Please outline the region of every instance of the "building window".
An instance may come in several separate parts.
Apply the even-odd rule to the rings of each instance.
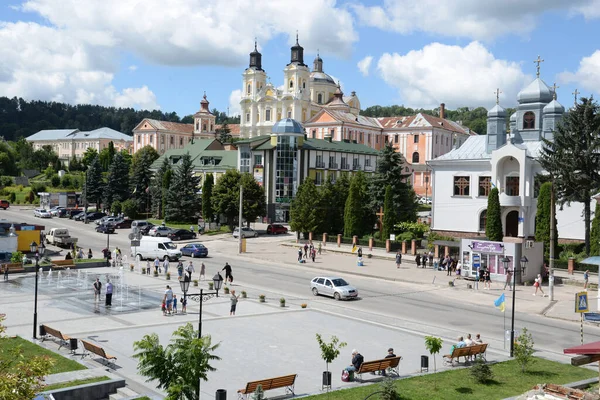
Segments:
[[[418,152],[414,152],[412,155],[412,163],[414,164],[418,164],[419,162],[419,154]]]
[[[399,135],[395,135],[394,138],[394,143],[396,143],[396,145],[399,141]],[[418,136],[415,137],[418,139]]]
[[[174,145],[174,136],[170,136],[170,145]]]
[[[250,95],[251,93],[251,84],[248,84],[247,87],[247,94]]]
[[[203,132],[206,132],[207,128],[207,125],[205,124],[203,124],[202,129]]]
[[[271,121],[271,109],[267,109],[265,112],[265,121]]]
[[[415,143],[415,144],[419,143],[419,135],[414,135],[413,139],[413,143]]]
[[[489,192],[491,188],[491,177],[479,177],[478,196],[485,197],[489,196]]]
[[[376,144],[380,143],[379,142],[379,136],[376,136]]]
[[[446,146],[449,146],[449,139],[450,138],[446,137]]]
[[[293,88],[294,84],[293,86],[293,81],[291,80],[290,79],[289,86],[290,89]]]
[[[163,144],[165,143],[165,137],[164,135],[160,135],[160,143]]]
[[[250,122],[250,113],[246,113],[246,122]]]
[[[334,169],[336,169],[337,168],[337,164],[335,162],[335,156],[329,156],[329,168]]]
[[[519,182],[520,180],[518,176],[508,176],[510,177],[506,177],[505,191],[506,195],[511,196],[519,196]]]
[[[262,166],[262,155],[254,155],[254,166]]]
[[[320,92],[317,96],[317,102],[318,104],[322,104],[322,95]]]
[[[481,232],[485,232],[486,228],[487,220],[487,210],[483,210],[480,214],[479,219],[479,231]]]
[[[330,135],[332,136],[332,140],[334,138],[335,134],[335,129],[330,129]]]
[[[138,144],[141,143],[141,135],[137,135],[137,142]]]
[[[250,172],[250,163],[251,153],[247,151],[241,151],[240,154],[240,172],[244,173],[245,172]]]
[[[153,134],[149,135],[149,143],[152,144],[153,142],[153,135],[151,135]]]
[[[180,146],[183,146],[183,138],[180,138],[179,142]]]
[[[313,129],[311,133],[312,133],[312,138],[314,139],[316,136],[316,129]]]
[[[368,157],[366,157],[365,160],[365,167],[370,167],[371,165],[371,161],[370,163],[371,159]]]
[[[524,114],[523,121],[523,129],[535,129],[535,115],[533,112],[529,111]]]
[[[470,194],[469,188],[470,184],[470,177],[466,176],[455,176],[454,179],[454,196],[469,196]]]
[[[341,169],[349,169],[349,166],[346,162],[346,157],[341,157]]]
[[[323,181],[323,173],[320,171],[316,171],[315,180],[315,185],[319,186],[322,185]]]
[[[287,118],[292,118],[292,113],[291,109],[289,110],[288,110],[287,114]]]
[[[435,144],[438,144],[438,140],[439,138],[437,135],[435,138]]]

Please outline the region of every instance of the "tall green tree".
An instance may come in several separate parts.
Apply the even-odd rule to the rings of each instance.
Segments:
[[[344,234],[345,205],[349,194],[350,180],[346,174],[341,174],[335,182],[334,187],[334,203],[333,207],[334,217],[330,233],[335,234]]]
[[[323,233],[336,234],[337,232],[334,227],[336,223],[336,215],[339,206],[336,202],[336,196],[335,187],[332,174],[329,174],[326,180],[318,189],[318,193],[319,203],[317,207],[319,226],[316,232]]]
[[[228,125],[226,121],[225,123],[223,123],[221,127],[215,130],[215,132],[218,136],[221,143],[228,143],[232,140],[231,130]]]
[[[210,223],[214,220],[214,211],[212,201],[214,182],[214,177],[212,173],[206,175],[202,188],[202,213],[204,221]]]
[[[290,228],[298,234],[302,233],[306,237],[309,232],[316,232],[320,223],[319,215],[320,197],[316,186],[314,180],[310,178],[306,178],[298,187],[296,195],[292,201],[290,209]]]
[[[152,381],[156,381],[158,388],[167,391],[167,400],[194,400],[199,398],[199,380],[207,381],[207,373],[217,370],[210,364],[221,359],[214,354],[220,344],[212,345],[211,336],[205,335],[200,338],[190,322],[180,327],[174,332],[170,343],[166,346],[161,345],[157,334],[155,333],[145,335],[142,340],[134,342],[134,356],[138,361],[138,372]]]
[[[387,185],[385,190],[385,194],[383,210],[384,213],[383,218],[382,236],[379,240],[385,240],[389,238],[390,234],[394,232],[394,226],[396,222],[396,213],[394,209],[393,200],[392,190],[391,185]]]
[[[84,193],[88,203],[95,203],[98,210],[101,210],[101,203],[104,196],[105,184],[102,175],[102,168],[99,161],[98,156],[97,156],[91,160],[87,172],[87,176]]]
[[[540,153],[539,161],[542,166],[553,178],[557,203],[561,205],[573,202],[581,202],[584,206],[585,252],[589,256],[590,249],[591,197],[599,191],[600,187],[600,124],[599,105],[591,98],[581,98],[574,108],[564,116],[554,133],[552,141],[544,139],[544,145]]]
[[[200,178],[195,175],[191,156],[186,152],[183,156],[175,169],[169,189],[166,196],[165,215],[165,220],[175,222],[186,222],[195,223],[197,220],[197,214],[200,210],[200,197],[198,193],[199,190]]]
[[[591,232],[590,237],[591,244],[590,245],[590,255],[596,256],[600,255],[600,203],[596,203],[595,207],[594,218],[592,222]]]
[[[344,236],[349,237],[356,235],[360,237],[371,231],[374,221],[374,211],[368,206],[369,202],[368,187],[365,175],[362,171],[359,171],[351,177],[350,183],[349,194],[345,204],[344,217]]]
[[[89,147],[88,147],[84,153],[82,157],[81,162],[84,168],[90,167],[89,166],[95,158],[99,156],[98,152],[95,148]]]
[[[99,154],[99,159],[104,171],[108,171],[113,161],[115,154],[115,150],[113,142],[109,142],[109,146],[101,150]]]
[[[557,259],[558,240],[557,221],[555,216],[554,221],[554,228],[555,232],[554,241],[554,254],[550,256],[550,248],[551,206],[551,200],[552,182],[546,182],[540,186],[537,202],[537,208],[535,224],[535,240],[544,243],[544,255],[545,259],[549,259],[551,257]]]
[[[238,170],[231,170],[227,171],[217,179],[216,183],[213,189],[213,195],[212,202],[215,213],[225,216],[228,226],[233,230],[233,223],[238,216],[239,204],[239,190],[241,175]]]
[[[84,167],[82,165],[80,161],[74,156],[73,156],[69,162],[68,166],[69,172],[73,172],[82,171]]]
[[[501,211],[499,199],[499,193],[498,189],[494,187],[490,191],[488,197],[487,213],[486,230],[486,235],[489,240],[494,241],[502,241],[504,236],[503,232],[501,215]]]
[[[266,214],[266,198],[264,188],[258,184],[258,183],[250,173],[245,173],[241,175],[240,182],[243,188],[242,211],[242,216],[246,221],[248,226],[257,219],[257,218]]]
[[[170,185],[172,171],[169,159],[165,157],[159,168],[156,171],[151,181],[150,191],[152,206],[152,212],[156,217],[160,219],[164,218],[164,212],[166,200],[166,196]]]
[[[135,202],[138,208],[138,212],[146,212],[150,202],[150,198],[149,189],[153,175],[151,167],[154,162],[159,156],[155,149],[150,146],[146,146],[135,153],[132,160],[131,169],[132,198]]]
[[[117,153],[114,157],[113,161],[109,168],[106,187],[104,192],[105,206],[107,208],[112,208],[112,204],[116,201],[120,203],[128,199],[130,195],[129,174],[129,167],[123,158],[121,153]]]
[[[383,205],[387,185],[391,186],[395,216],[395,221],[400,222],[416,222],[418,205],[416,199],[416,195],[409,182],[410,174],[404,173],[404,162],[401,153],[395,151],[393,147],[388,143],[380,152],[377,164],[377,170],[370,182],[370,205],[374,211],[378,211]]]

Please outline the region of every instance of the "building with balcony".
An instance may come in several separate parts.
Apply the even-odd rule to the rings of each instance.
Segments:
[[[518,94],[518,106],[516,112],[510,116],[508,135],[506,124],[506,111],[497,103],[487,114],[487,135],[470,136],[462,146],[436,158],[428,163],[433,173],[432,230],[455,237],[485,237],[488,195],[492,187],[498,187],[504,236],[523,240],[532,238],[535,233],[535,221],[539,188],[545,174],[538,160],[543,144],[542,139],[552,140],[554,129],[565,113],[564,107],[557,101],[555,87],[548,87],[539,76]],[[559,239],[583,240],[585,227],[582,215],[583,205],[579,203],[572,203],[557,210],[557,226]]]
[[[324,139],[306,138],[305,129],[298,121],[288,118],[274,123],[270,135],[263,135],[235,142],[238,149],[238,167],[241,172],[251,173],[260,185],[264,186],[267,198],[267,218],[273,222],[289,222],[290,204],[300,183],[307,178],[313,179],[318,187],[331,177],[334,181],[343,174],[348,176],[360,170],[370,174],[376,171],[378,151],[363,144],[353,143],[349,139],[335,140],[328,133]]]

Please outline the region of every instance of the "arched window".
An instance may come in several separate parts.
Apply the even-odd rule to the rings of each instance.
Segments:
[[[293,80],[290,80],[289,84],[289,88],[293,88],[294,84],[293,85]]]
[[[304,80],[302,83],[302,86],[305,90],[306,86],[306,82]]]
[[[412,156],[412,163],[414,164],[418,164],[419,162],[419,154],[418,152],[414,152]]]
[[[317,97],[317,102],[318,104],[322,104],[322,95],[320,92]]]
[[[524,114],[523,121],[523,129],[535,129],[535,115],[533,112],[529,111]]]
[[[248,84],[247,87],[247,93],[248,95],[251,94],[251,84]]]
[[[479,219],[479,230],[480,232],[484,232],[486,230],[487,218],[487,210],[483,210],[480,214]]]

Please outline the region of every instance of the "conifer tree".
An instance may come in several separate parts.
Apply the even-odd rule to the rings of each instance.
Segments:
[[[319,195],[313,179],[307,178],[304,182],[299,185],[295,198],[292,200],[290,212],[290,226],[293,231],[306,235],[309,232],[314,232],[318,229],[320,221],[318,217],[319,215]]]
[[[545,259],[549,259],[550,255],[550,232],[551,198],[552,182],[547,182],[541,185],[538,196],[535,229],[535,237],[536,241],[544,243],[544,255]],[[558,248],[558,238],[557,223],[556,218],[554,219],[555,239],[554,247],[555,253],[552,258],[556,258],[556,252]]]
[[[152,170],[150,169],[155,160],[159,158],[159,156],[155,149],[150,146],[145,146],[134,154],[131,167],[132,198],[136,203],[139,212],[146,212],[149,205],[150,195],[150,189],[149,189],[153,175]]]
[[[383,218],[382,236],[379,240],[385,240],[389,238],[390,234],[394,232],[395,219],[396,215],[393,204],[392,189],[390,185],[387,185],[385,191],[385,196],[383,210],[384,213]]]
[[[340,234],[344,233],[345,206],[349,192],[350,182],[346,174],[341,174],[334,183],[334,198],[333,209],[334,217],[332,222],[332,226],[330,230],[330,234]]]
[[[172,173],[171,166],[169,160],[165,156],[160,166],[156,171],[151,181],[150,191],[152,206],[152,212],[156,217],[160,219],[164,218],[164,213],[166,201],[166,197],[170,184]]]
[[[368,202],[367,182],[363,171],[359,171],[351,177],[348,197],[345,204],[344,215],[344,237],[351,237],[355,235],[362,237],[365,233],[370,232],[373,224],[373,218],[374,214],[370,208]]]
[[[502,227],[501,212],[500,204],[499,199],[499,193],[497,188],[492,188],[489,193],[488,198],[487,215],[486,230],[486,234],[487,238],[491,241],[502,241],[504,236]]]
[[[591,232],[590,237],[590,255],[595,256],[600,255],[600,203],[596,203],[595,207],[594,218],[592,222]]]
[[[205,178],[202,189],[202,213],[204,221],[209,223],[213,221],[214,215],[214,211],[212,201],[213,190],[214,184],[214,178],[212,173],[208,173]]]
[[[166,197],[165,216],[165,220],[170,221],[177,222],[196,223],[196,215],[199,210],[200,199],[198,193],[200,179],[194,173],[192,161],[189,153],[184,154],[173,175],[171,183]]]
[[[85,191],[85,196],[88,203],[95,203],[98,210],[99,210],[101,206],[101,202],[104,194],[105,185],[104,181],[102,177],[102,168],[99,161],[97,154],[90,162],[87,173],[87,179]]]
[[[109,168],[106,187],[104,192],[105,204],[105,208],[111,208],[114,201],[122,202],[128,199],[130,195],[129,188],[129,168],[121,153],[120,152],[115,154],[113,161]]]

